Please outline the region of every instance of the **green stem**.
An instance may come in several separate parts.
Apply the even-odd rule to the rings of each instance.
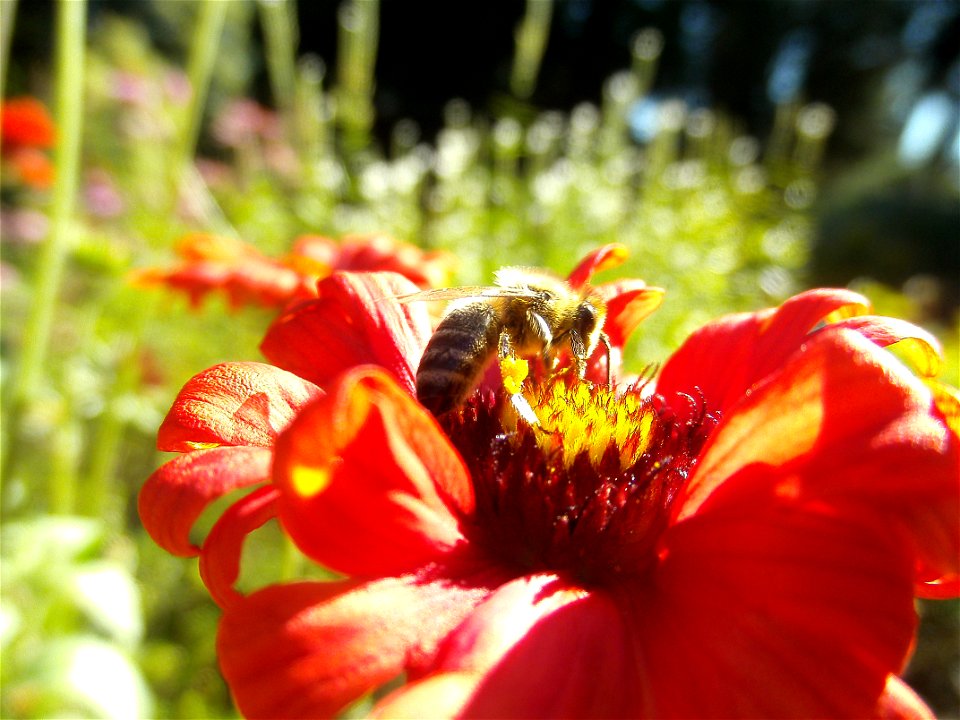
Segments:
[[[296,73],[295,56],[299,41],[297,27],[292,5],[286,0],[260,0],[258,5],[264,34],[266,61],[272,89],[274,100],[282,116],[288,132],[294,133],[298,130],[293,116],[295,104],[297,74]],[[301,138],[294,136],[296,141]]]
[[[73,417],[66,417],[60,426],[53,430],[50,445],[50,464],[48,476],[49,510],[52,514],[74,514],[76,510],[78,469],[84,441],[83,432],[79,422]]]
[[[3,424],[0,478],[9,470],[12,449],[26,405],[35,395],[43,374],[58,295],[73,234],[72,219],[77,191],[82,129],[85,52],[86,4],[83,0],[63,0],[57,5],[55,70],[56,82],[56,101],[55,118],[58,129],[58,141],[55,150],[55,170],[57,181],[53,191],[50,234],[39,251],[38,269],[33,288],[33,306],[24,326],[19,356],[8,388],[11,395],[8,415]]]
[[[299,62],[295,94],[294,116],[296,129],[294,136],[302,150],[302,161],[304,166],[312,169],[326,152],[327,139],[327,110],[323,93],[323,81],[326,69],[322,60],[315,56],[308,56]]]
[[[78,509],[82,514],[105,519],[109,527],[121,527],[124,498],[116,487],[117,468],[121,455],[120,448],[126,427],[123,414],[118,411],[118,404],[135,392],[141,376],[141,340],[144,326],[152,315],[156,301],[152,298],[143,302],[142,309],[133,319],[135,326],[131,335],[123,338],[125,349],[119,354],[117,376],[107,395],[108,400],[88,453],[89,465],[84,482],[82,497]]]
[[[224,0],[210,0],[199,3],[199,16],[192,40],[187,69],[192,95],[190,103],[184,111],[178,133],[170,168],[169,208],[171,212],[175,209],[184,172],[195,151],[201,121],[227,11],[230,4]]]
[[[526,100],[531,96],[535,88],[537,78],[549,35],[553,9],[553,0],[527,0],[525,14],[515,32],[516,51],[510,79],[511,90],[516,97]]]
[[[338,125],[343,128],[345,148],[348,155],[367,146],[369,142],[369,132],[374,120],[373,94],[376,53],[379,36],[379,0],[350,0],[342,5],[339,10],[337,106]]]
[[[0,0],[0,97],[4,97],[5,84],[9,54],[9,50],[16,11],[17,0]]]

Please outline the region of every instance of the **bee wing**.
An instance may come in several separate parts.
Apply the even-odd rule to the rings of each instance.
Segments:
[[[489,286],[464,286],[458,287],[433,289],[392,297],[397,301],[404,304],[412,302],[425,301],[445,301],[468,298],[513,297],[523,297],[532,298],[537,297],[536,292],[528,288]]]

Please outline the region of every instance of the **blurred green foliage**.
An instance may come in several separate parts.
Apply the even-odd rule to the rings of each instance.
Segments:
[[[377,3],[346,3],[341,14],[341,46],[335,79],[318,58],[296,58],[297,33],[289,3],[235,2],[217,15],[216,3],[158,3],[157,8],[186,41],[180,63],[162,58],[136,23],[102,14],[90,31],[84,73],[80,203],[70,217],[67,269],[60,285],[39,391],[15,405],[10,381],[24,352],[21,329],[31,316],[52,209],[49,193],[7,185],[3,189],[2,372],[4,400],[2,664],[0,714],[5,717],[231,717],[235,714],[216,668],[213,640],[219,613],[202,588],[193,563],[166,556],[139,529],[135,499],[140,484],[163,459],[153,449],[158,426],[178,389],[190,376],[216,362],[258,358],[257,344],[272,315],[262,309],[229,310],[221,297],[193,313],[183,297],[131,287],[130,269],[171,263],[173,243],[188,231],[214,232],[244,239],[269,254],[283,253],[299,233],[385,232],[426,247],[450,249],[459,260],[458,282],[485,283],[502,263],[544,265],[565,273],[589,249],[610,241],[627,244],[632,257],[617,275],[641,277],[669,291],[664,305],[627,349],[627,365],[635,371],[665,358],[692,329],[720,314],[773,304],[807,286],[819,160],[834,120],[827,107],[784,105],[765,144],[742,134],[735,119],[670,100],[653,106],[656,132],[642,144],[630,138],[627,111],[647,95],[663,40],[654,30],[638,34],[632,67],[608,79],[600,106],[582,104],[567,114],[505,103],[503,113],[490,118],[451,98],[436,140],[421,139],[416,124],[401,121],[383,147],[371,136]],[[538,72],[537,38],[550,14],[525,19],[513,77],[521,95]],[[269,528],[248,552],[281,575],[302,564]],[[922,302],[867,280],[860,286],[888,312],[924,323]],[[913,682],[924,691],[923,681],[958,661],[937,642],[920,648]],[[255,61],[268,65],[276,109],[269,111],[246,100]],[[38,74],[33,92],[43,95],[58,71],[46,58],[12,58]],[[948,382],[958,383],[956,327],[939,329],[947,344]],[[927,681],[930,702],[955,709],[956,692]],[[267,56],[256,57],[250,40],[260,22]],[[89,679],[91,666],[105,677]]]

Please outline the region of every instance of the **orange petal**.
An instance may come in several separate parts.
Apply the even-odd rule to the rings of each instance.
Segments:
[[[282,263],[262,254],[253,246],[236,239],[207,233],[191,233],[180,240],[176,250],[183,260],[178,267],[168,270],[148,268],[135,273],[133,282],[143,285],[163,285],[186,292],[194,306],[198,306],[205,296],[217,290],[225,291],[233,308],[252,303],[268,306],[284,306],[292,301],[314,296],[315,276],[306,277]]]
[[[463,463],[431,416],[381,369],[369,365],[350,371],[333,384],[328,396],[301,414],[277,442],[274,482],[282,489],[281,518],[291,537],[306,554],[327,566],[346,573],[371,576],[403,572],[443,556],[464,542],[458,523],[473,511],[473,489]]]
[[[214,366],[192,378],[180,392],[158,432],[158,447],[162,450],[181,452],[218,445],[271,447],[278,433],[290,423],[298,411],[322,394],[317,387],[293,374],[266,364],[250,362],[233,362]]]
[[[55,180],[55,167],[45,153],[32,147],[19,147],[8,153],[8,158],[16,170],[17,175],[23,184],[37,189],[46,189],[51,187]]]

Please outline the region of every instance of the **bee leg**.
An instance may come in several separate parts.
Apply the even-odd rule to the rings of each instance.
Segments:
[[[608,337],[606,333],[600,332],[599,339],[605,348],[606,356],[606,364],[607,386],[608,390],[612,388],[612,375],[611,352],[611,345]]]
[[[499,357],[501,360],[513,354],[513,348],[511,339],[509,333],[505,331],[501,331],[499,338]]]
[[[575,330],[570,330],[568,334],[568,339],[571,355],[576,367],[577,376],[583,380],[586,370],[586,346],[580,333]]]

